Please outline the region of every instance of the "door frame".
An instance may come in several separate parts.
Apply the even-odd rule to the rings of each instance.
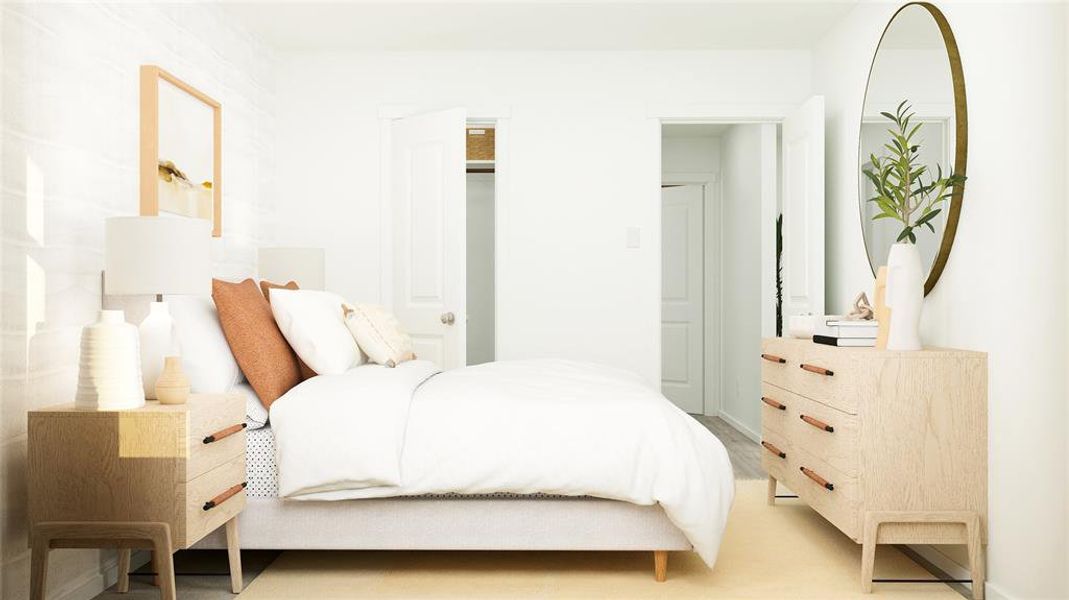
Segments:
[[[500,324],[504,306],[501,295],[503,278],[508,271],[505,267],[507,260],[504,234],[508,223],[508,185],[510,181],[509,159],[511,106],[466,105],[460,104],[466,111],[466,122],[480,121],[495,123],[495,167],[494,218],[495,234],[494,247],[495,257],[494,287],[495,301],[494,305],[495,319],[494,352],[495,360],[500,360],[501,338]],[[379,263],[379,303],[390,310],[393,306],[393,223],[391,205],[391,186],[390,157],[392,152],[391,135],[391,124],[394,120],[446,108],[441,105],[428,106],[404,104],[390,104],[379,107],[380,168],[379,219],[380,224]]]
[[[647,114],[656,133],[654,160],[662,183],[698,183],[681,179],[677,182],[673,175],[688,176],[683,173],[663,173],[662,168],[662,126],[669,124],[773,124],[781,127],[784,120],[797,109],[798,103],[786,104],[751,105],[721,104],[678,105],[670,104],[648,106]],[[704,415],[723,418],[721,393],[723,340],[721,327],[722,321],[721,309],[711,316],[707,310],[704,318],[715,320],[715,340],[705,340],[706,359],[713,355],[716,360],[714,366],[706,365],[705,374]],[[761,214],[764,218],[761,224],[762,250],[762,282],[775,275],[775,223],[766,216],[776,214],[780,191],[777,171],[777,180],[774,194],[762,194]],[[762,311],[762,335],[774,336],[775,308],[771,306]],[[713,176],[716,185],[715,214],[722,223],[721,181],[712,173],[705,173]],[[731,420],[732,426],[754,441],[760,441],[758,434]],[[722,287],[720,279],[722,264],[716,265],[716,297],[720,298]],[[656,249],[657,254],[658,283],[663,275],[660,271],[662,246],[659,242]],[[658,338],[657,369],[659,374],[663,351]],[[710,402],[710,381],[715,381],[715,400]],[[660,213],[660,209],[656,213],[658,235],[661,230]],[[660,302],[658,305],[658,328],[662,318]],[[657,206],[661,203],[660,189],[658,185]],[[717,243],[723,238],[717,230]],[[709,232],[707,228],[704,233],[707,241]],[[709,285],[707,281],[705,290],[709,293]],[[718,256],[722,259],[722,251]]]

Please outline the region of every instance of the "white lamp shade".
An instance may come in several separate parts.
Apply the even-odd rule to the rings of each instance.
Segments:
[[[291,280],[296,282],[301,289],[316,290],[323,290],[325,286],[325,251],[321,248],[271,247],[258,249],[258,272],[260,278],[276,283],[283,284]]]
[[[117,217],[106,219],[105,252],[105,293],[111,295],[175,294],[180,295],[211,295],[211,223],[205,219],[158,217]]]

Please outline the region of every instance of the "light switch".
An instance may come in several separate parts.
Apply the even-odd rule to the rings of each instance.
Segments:
[[[626,227],[626,248],[640,248],[640,228],[636,227]]]

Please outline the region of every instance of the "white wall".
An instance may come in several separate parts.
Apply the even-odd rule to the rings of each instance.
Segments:
[[[776,150],[762,148],[762,129],[765,125],[733,125],[722,138],[721,157],[721,236],[720,259],[722,276],[721,297],[719,303],[722,324],[721,349],[721,417],[753,436],[759,435],[760,425],[760,368],[762,304],[754,298],[761,298],[762,290],[762,152]]]
[[[282,58],[279,77],[280,191],[286,202],[279,215],[279,242],[300,245],[326,243],[329,287],[354,300],[380,301],[380,107],[391,105],[506,107],[511,114],[508,181],[501,192],[497,330],[499,359],[554,356],[597,361],[631,369],[656,386],[659,381],[660,228],[658,142],[661,130],[649,110],[649,104],[799,103],[810,94],[809,52],[712,52],[645,52],[297,54]],[[625,228],[641,226],[641,249],[625,249]]]
[[[494,253],[495,242],[494,227],[495,176],[491,173],[468,173],[467,178],[467,239],[466,250],[467,326],[466,330],[467,364],[478,364],[494,360],[495,326],[494,312],[495,298],[494,271],[495,266]]]
[[[76,382],[80,330],[98,311],[105,217],[137,214],[139,64],[157,63],[222,102],[224,119],[223,141],[224,241],[215,243],[216,273],[225,277],[252,273],[256,246],[273,208],[274,91],[271,52],[239,29],[216,9],[203,5],[140,6],[87,3],[56,5],[0,4],[2,23],[2,183],[2,276],[0,280],[0,320],[2,324],[0,399],[0,494],[2,509],[0,544],[0,597],[25,599],[29,594],[26,512],[26,413],[29,409],[71,401]],[[52,597],[88,598],[103,590],[106,569],[114,563],[114,553],[89,550],[53,551],[49,576]]]
[[[926,301],[923,334],[926,343],[986,351],[989,356],[989,592],[993,598],[1066,598],[1066,532],[1066,320],[1066,93],[1065,6],[1060,4],[979,4],[954,2],[942,6],[957,38],[964,67],[970,124],[968,180],[956,243],[942,278]],[[857,215],[857,133],[868,66],[881,30],[897,5],[866,3],[835,25],[814,55],[814,88],[827,97],[827,157],[828,311],[843,310],[857,290],[871,290],[873,280],[865,257]]]

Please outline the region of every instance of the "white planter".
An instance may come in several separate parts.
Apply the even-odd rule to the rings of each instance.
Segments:
[[[145,397],[149,399],[156,399],[155,385],[164,368],[164,357],[177,355],[177,340],[174,329],[174,322],[166,302],[153,302],[150,307],[150,312],[139,327],[140,336],[142,377]]]
[[[887,268],[886,304],[890,311],[890,323],[887,342],[887,350],[921,350],[922,346],[919,334],[920,319],[924,296],[924,274],[919,253],[915,245],[910,243],[897,243],[892,245],[888,258]]]
[[[75,398],[76,406],[81,409],[100,410],[120,410],[137,408],[144,405],[145,398],[141,377],[138,332],[134,326],[125,322],[123,310],[102,310],[97,321],[82,329],[78,384]]]

